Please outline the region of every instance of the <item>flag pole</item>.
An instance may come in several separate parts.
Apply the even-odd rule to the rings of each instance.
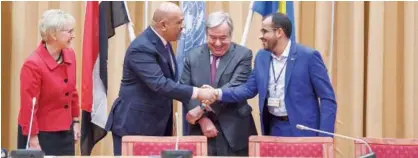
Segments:
[[[128,17],[129,23],[127,24],[128,30],[129,35],[131,43],[135,38],[135,35],[133,27],[134,26],[131,20],[130,14],[128,8],[126,1],[124,1],[124,4],[126,12]]]
[[[332,81],[333,76],[332,74],[333,66],[333,62],[334,44],[334,34],[335,12],[335,3],[336,2],[332,1],[331,12],[331,29],[330,38],[329,55],[329,75],[331,79],[331,84],[333,80]]]
[[[143,27],[144,25],[144,31],[148,26],[148,1],[145,1],[144,6],[144,20],[143,25],[144,23]]]
[[[250,2],[249,11],[247,17],[245,26],[243,35],[241,41],[241,45],[245,46],[246,41],[248,34],[249,30],[253,15],[253,11],[254,12],[252,8],[253,8],[254,1],[252,1]]]
[[[183,105],[181,101],[177,101],[178,105],[177,103],[177,110],[175,118],[177,120],[173,123],[175,123],[179,124],[175,126],[176,130],[176,135],[179,136],[183,136],[185,135],[183,130],[185,126],[186,126],[184,121],[183,119],[186,114],[184,110],[183,109]],[[184,11],[183,7],[184,9],[183,1],[179,1],[180,8],[183,10],[184,13]],[[180,112],[182,117],[181,116],[182,121],[178,121],[179,117],[177,116],[177,112]],[[179,51],[176,52],[179,53]],[[176,41],[179,42],[181,41]],[[179,45],[178,43],[177,46]]]

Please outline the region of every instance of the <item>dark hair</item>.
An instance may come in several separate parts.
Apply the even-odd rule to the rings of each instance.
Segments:
[[[267,15],[268,16],[263,17],[263,22],[266,18],[271,17],[272,17],[272,26],[275,28],[282,28],[287,38],[289,38],[291,37],[292,29],[292,24],[290,20],[285,14],[278,12]]]

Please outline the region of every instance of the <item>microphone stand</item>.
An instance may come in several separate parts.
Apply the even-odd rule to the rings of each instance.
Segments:
[[[362,158],[376,158],[376,156],[374,152],[372,150],[369,144],[365,141],[361,139],[355,138],[350,137],[334,133],[332,133],[324,131],[311,128],[298,124],[297,123],[296,128],[297,128],[301,130],[306,130],[313,131],[315,132],[329,135],[334,136],[340,137],[346,139],[357,141],[361,142],[366,145],[369,151],[369,153],[365,155],[359,157]]]
[[[32,107],[30,120],[29,131],[27,138],[26,149],[29,149],[29,145],[30,137],[32,129],[33,118],[34,112],[36,110],[34,110],[36,102],[36,98],[33,98],[32,103]]]
[[[32,129],[33,120],[35,108],[36,100],[35,96],[32,100],[32,107],[30,120],[29,131],[27,138],[26,147],[25,149],[21,149],[13,150],[10,152],[10,157],[13,158],[25,158],[29,157],[34,158],[42,158],[46,155],[45,154],[42,150],[36,149],[29,149],[29,145],[30,137]]]
[[[191,150],[178,150],[179,142],[179,133],[177,132],[175,148],[175,150],[163,150],[161,153],[161,158],[191,158],[193,157],[192,152]],[[176,119],[176,128],[179,129],[178,127],[179,125],[178,113],[177,112],[175,113]]]

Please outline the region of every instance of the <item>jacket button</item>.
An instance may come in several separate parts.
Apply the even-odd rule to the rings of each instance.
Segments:
[[[69,92],[67,92],[66,91],[65,96],[68,96],[69,94]]]
[[[68,79],[64,79],[64,83],[67,83],[68,81]]]
[[[64,108],[67,109],[68,107],[67,103],[66,105],[65,103]]]

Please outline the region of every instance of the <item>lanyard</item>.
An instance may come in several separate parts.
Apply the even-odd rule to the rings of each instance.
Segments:
[[[276,79],[276,75],[273,62],[275,61],[271,61],[271,65],[272,67],[274,80],[275,86],[274,87],[274,91],[276,91],[277,87],[277,83],[283,71],[284,67],[286,67],[287,61],[288,61],[286,58],[286,61],[281,69],[279,74],[277,78]]]

